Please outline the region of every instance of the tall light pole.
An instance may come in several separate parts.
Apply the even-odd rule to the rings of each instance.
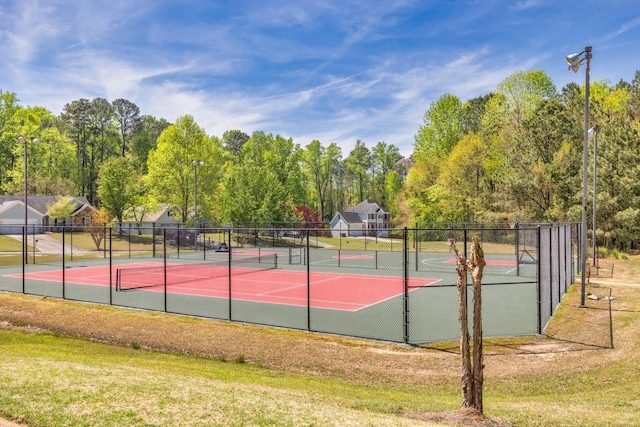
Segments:
[[[24,148],[24,223],[23,244],[23,248],[24,262],[28,263],[27,248],[28,222],[28,142],[21,134],[17,139],[19,143],[23,144]],[[41,141],[35,137],[32,141],[33,145],[38,145]]]
[[[592,57],[592,47],[587,45],[582,52],[571,54],[566,56],[567,63],[569,64],[570,69],[576,73],[584,61],[586,63],[585,78],[585,93],[584,116],[583,164],[583,184],[582,207],[581,244],[580,256],[582,274],[581,279],[581,298],[580,307],[586,307],[586,276],[587,254],[587,176],[588,161],[589,113],[590,83],[589,85],[590,71],[590,61]]]
[[[204,161],[198,160],[193,160],[192,162],[194,173],[194,217],[196,228],[198,225],[198,218],[197,197],[197,167],[200,167],[205,165]]]

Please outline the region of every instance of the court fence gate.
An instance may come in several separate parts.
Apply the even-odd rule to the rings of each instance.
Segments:
[[[411,344],[459,339],[457,274],[454,255],[448,250],[451,238],[467,258],[473,236],[479,236],[487,261],[483,281],[483,336],[490,337],[543,334],[547,324],[578,273],[579,223],[549,224],[513,224],[505,226],[486,224],[448,224],[389,230],[388,237],[349,235],[333,238],[316,229],[290,229],[286,230],[235,228],[231,225],[221,228],[154,228],[146,234],[132,228],[107,226],[76,228],[65,226],[39,235],[24,227],[13,244],[3,243],[0,271],[0,291],[12,292],[224,320],[257,324]],[[472,289],[470,285],[467,306],[472,313]]]

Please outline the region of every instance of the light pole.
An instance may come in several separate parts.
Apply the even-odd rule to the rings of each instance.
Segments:
[[[590,61],[592,57],[592,47],[587,45],[582,52],[571,54],[566,56],[567,63],[569,64],[570,69],[576,73],[584,61],[586,63],[585,76],[585,93],[584,116],[583,164],[583,183],[582,206],[581,242],[580,259],[582,272],[581,281],[581,296],[580,307],[586,307],[586,276],[587,254],[587,174],[588,163],[589,109],[590,86],[589,82],[590,74]]]
[[[198,225],[198,218],[197,197],[197,167],[200,167],[205,165],[204,161],[198,160],[193,160],[192,162],[194,173],[194,217],[196,228]]]
[[[17,139],[19,143],[23,144],[24,148],[24,223],[23,244],[24,262],[28,263],[27,248],[28,222],[28,142],[21,134]],[[41,141],[35,137],[32,142],[34,145],[38,145]]]

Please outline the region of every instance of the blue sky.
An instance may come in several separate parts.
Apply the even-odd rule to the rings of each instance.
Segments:
[[[239,129],[249,134],[257,130],[292,138],[303,147],[316,138],[326,145],[336,141],[347,155],[358,138],[371,148],[380,140],[399,147],[403,155],[411,155],[414,137],[430,104],[447,92],[466,100],[493,91],[499,82],[515,71],[542,69],[550,75],[559,89],[570,82],[584,83],[584,71],[569,73],[563,56],[593,45],[592,80],[631,81],[640,66],[640,0],[507,0],[429,1],[395,0],[294,0],[180,1],[146,0],[0,0],[0,90],[17,93],[22,105],[40,105],[59,115],[65,104],[81,98],[125,98],[136,103],[143,113],[171,120],[190,113],[209,135],[221,136],[225,130]]]

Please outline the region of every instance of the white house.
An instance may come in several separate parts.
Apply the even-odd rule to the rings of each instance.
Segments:
[[[370,236],[387,237],[391,226],[390,213],[386,211],[376,203],[372,202],[367,199],[355,206],[349,208],[335,215],[330,224],[333,237],[345,236]]]
[[[8,201],[0,202],[0,234],[14,234],[18,235],[23,233],[23,228],[25,225],[25,215],[24,202],[19,200],[10,200]],[[35,230],[36,233],[42,233],[42,219],[44,215],[33,208],[29,206],[27,210],[27,219],[26,223],[29,228],[29,231]]]
[[[51,220],[47,207],[58,200],[56,196],[28,196],[27,220],[27,224],[29,228],[29,233],[40,233],[50,230],[51,226],[66,225],[83,226],[91,223],[91,212],[96,209],[83,197],[72,197],[74,208],[72,215],[63,221]],[[23,196],[0,195],[0,234],[21,234],[25,221],[25,217],[24,200]]]
[[[150,212],[146,212],[143,207],[139,206],[134,208],[137,213],[138,218],[142,215],[141,221],[137,222],[131,210],[124,213],[124,222],[120,225],[124,231],[141,234],[152,234],[154,229],[176,227],[182,223],[177,219],[179,218],[169,206],[163,204],[161,207],[154,211]]]

